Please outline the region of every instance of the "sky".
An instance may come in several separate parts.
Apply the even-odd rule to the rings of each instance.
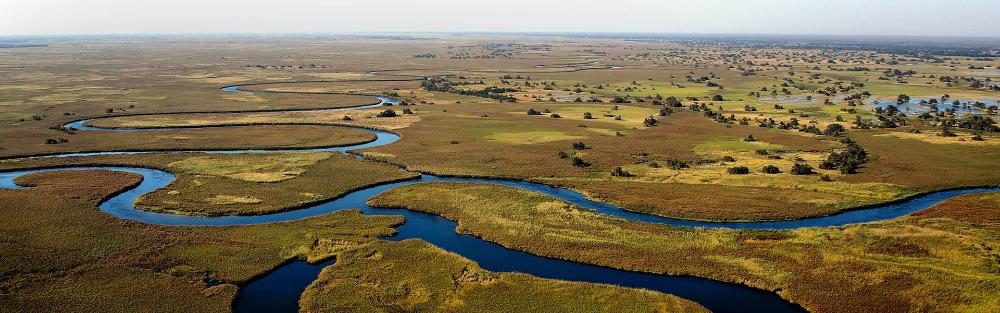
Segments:
[[[399,32],[583,32],[775,34],[943,36],[1000,36],[1000,3],[996,0],[662,0],[608,0],[598,1],[576,0],[367,0],[357,1],[315,0],[0,0],[0,35],[132,34],[251,33],[342,33]]]

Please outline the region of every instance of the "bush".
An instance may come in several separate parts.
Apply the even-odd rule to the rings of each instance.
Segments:
[[[560,118],[562,117],[558,114],[554,113],[549,116],[552,118]]]
[[[838,136],[845,132],[846,130],[843,125],[838,124],[835,123],[827,125],[827,126],[823,132],[824,135],[833,136]]]
[[[655,118],[651,117],[647,117],[644,121],[644,126],[647,127],[652,127],[656,125],[657,124],[657,120]]]
[[[723,96],[719,95],[715,95],[712,97],[712,101],[724,101],[724,100]]]
[[[68,142],[68,140],[64,138],[49,138],[44,142],[47,144],[58,144]]]
[[[398,116],[396,112],[394,110],[388,109],[384,111],[377,114],[376,116],[379,117],[394,117]]]
[[[346,121],[350,121],[354,119],[349,116],[345,115],[342,119],[342,120]]]
[[[611,176],[616,177],[629,177],[633,176],[632,174],[622,169],[622,167],[617,167],[611,172]]]
[[[557,156],[561,159],[565,159],[569,157],[569,156],[566,152],[562,151],[559,151],[557,154]]]
[[[761,172],[767,174],[777,174],[781,173],[780,169],[776,166],[772,165],[767,165],[763,167],[762,166]]]
[[[752,136],[752,134],[744,138],[744,141],[749,142],[753,142],[757,140]]]
[[[824,162],[820,166],[820,168],[830,170],[838,169],[842,174],[851,174],[856,173],[858,168],[868,160],[868,155],[866,150],[865,150],[850,139],[843,140],[847,146],[843,152],[832,152]]]
[[[666,164],[671,168],[676,170],[680,169],[687,168],[689,167],[687,163],[683,161],[674,159],[669,159],[671,160],[667,160]]]
[[[530,108],[529,108],[527,112],[528,115],[541,115],[542,113],[535,110],[536,109]]]
[[[736,175],[749,174],[750,171],[748,167],[744,166],[738,166],[736,167],[732,167],[727,170],[727,173]]]
[[[721,159],[721,161],[728,162],[734,162],[736,161],[735,158],[734,158],[730,156],[723,156]]]
[[[413,113],[409,108],[405,108],[404,110],[403,108],[403,114],[413,114]]]
[[[593,119],[593,117],[591,113],[590,112],[587,112],[583,113],[583,118],[586,119]]]
[[[810,175],[815,173],[812,167],[808,164],[796,163],[792,167],[790,172],[794,175]]]
[[[591,165],[582,159],[582,158],[574,156],[571,160],[572,161],[572,165],[578,167],[586,167]]]
[[[573,143],[573,149],[578,150],[583,150],[587,148],[586,144],[582,142],[575,142],[577,143]]]

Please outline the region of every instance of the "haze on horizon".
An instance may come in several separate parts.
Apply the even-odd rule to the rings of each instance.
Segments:
[[[827,1],[765,0],[759,1],[725,0],[708,1],[698,0],[626,0],[591,2],[555,0],[545,1],[514,0],[485,2],[434,0],[417,1],[399,0],[336,1],[292,0],[277,2],[261,0],[138,0],[128,1],[106,0],[0,0],[0,36],[23,35],[219,33],[328,33],[361,32],[592,32],[767,34],[930,36],[963,36],[994,37],[1000,35],[1000,11],[992,0],[929,1],[925,0],[844,0],[831,3]]]

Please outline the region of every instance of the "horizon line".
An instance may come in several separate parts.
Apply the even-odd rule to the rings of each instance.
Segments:
[[[232,35],[245,36],[249,35],[266,36],[323,35],[358,35],[381,34],[385,35],[396,34],[418,35],[422,34],[473,35],[529,35],[533,36],[544,35],[558,36],[601,35],[613,35],[626,36],[630,35],[647,36],[653,35],[666,36],[719,36],[750,37],[754,36],[771,37],[799,37],[888,38],[959,39],[987,39],[1000,40],[1000,36],[994,35],[936,35],[888,34],[859,34],[785,33],[737,33],[715,32],[652,32],[632,31],[612,32],[570,31],[314,31],[292,32],[224,32],[173,32],[101,33],[58,33],[36,34],[0,34],[0,38],[24,37],[29,38],[88,37],[135,36],[221,36]]]

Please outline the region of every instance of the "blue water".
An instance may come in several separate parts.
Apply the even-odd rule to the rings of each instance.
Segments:
[[[998,104],[998,100],[992,99],[970,100],[964,99],[953,99],[946,99],[943,103],[936,104],[938,111],[943,112],[947,109],[954,109],[956,115],[985,114],[986,110],[975,107],[972,105],[977,102],[983,103],[987,107],[993,106]],[[931,99],[921,98],[913,98],[908,102],[900,104],[893,101],[877,101],[870,105],[871,108],[879,107],[884,109],[891,105],[896,107],[903,113],[907,115],[914,116],[929,112],[933,112],[931,104],[921,104],[920,101],[928,101]],[[954,106],[952,102],[958,100],[962,103],[958,106]]]
[[[298,300],[309,284],[316,280],[322,269],[335,263],[335,258],[313,265],[303,261],[292,262],[280,267],[268,274],[255,280],[251,283],[240,288],[233,308],[235,312],[254,313],[293,312],[298,312]]]
[[[602,214],[629,220],[683,227],[709,227],[743,229],[790,229],[806,227],[835,226],[896,218],[928,207],[955,196],[974,193],[997,192],[1000,188],[973,188],[936,192],[893,204],[846,212],[829,216],[787,221],[759,222],[709,222],[674,219],[627,211],[610,204],[590,200],[581,194],[570,190],[530,182],[500,179],[443,177],[425,174],[415,179],[384,184],[352,192],[339,198],[298,210],[261,215],[237,216],[190,216],[137,210],[132,204],[142,195],[163,188],[175,180],[175,176],[161,170],[131,167],[97,167],[89,166],[0,172],[0,188],[23,188],[12,181],[26,174],[58,170],[107,170],[128,172],[142,175],[144,180],[139,185],[104,201],[99,206],[101,210],[120,218],[162,225],[230,226],[280,222],[318,216],[345,209],[358,209],[368,215],[403,215],[407,222],[397,227],[398,234],[388,240],[418,238],[476,262],[484,269],[500,272],[521,272],[545,278],[608,284],[661,291],[694,301],[716,312],[744,312],[749,310],[768,312],[802,312],[802,308],[784,300],[773,293],[744,286],[694,277],[661,275],[627,271],[543,257],[504,248],[500,245],[455,232],[456,223],[439,216],[409,210],[375,208],[367,205],[368,198],[390,189],[415,183],[442,181],[487,183],[498,184],[542,193]],[[300,261],[290,263],[242,287],[234,308],[239,312],[283,312],[297,311],[299,295],[313,281],[320,270],[333,261],[312,265]],[[376,141],[358,145],[313,149],[201,151],[209,153],[243,153],[285,151],[333,151],[344,152],[389,144],[399,140],[399,136],[388,132],[364,129],[376,135]],[[108,152],[78,153],[49,156],[56,157],[148,153],[153,152]],[[109,131],[85,125],[84,120],[68,124],[82,130]],[[226,86],[224,91],[243,92],[236,86]],[[380,98],[380,103],[391,103],[392,99]],[[134,129],[112,129],[116,131],[134,131]]]

